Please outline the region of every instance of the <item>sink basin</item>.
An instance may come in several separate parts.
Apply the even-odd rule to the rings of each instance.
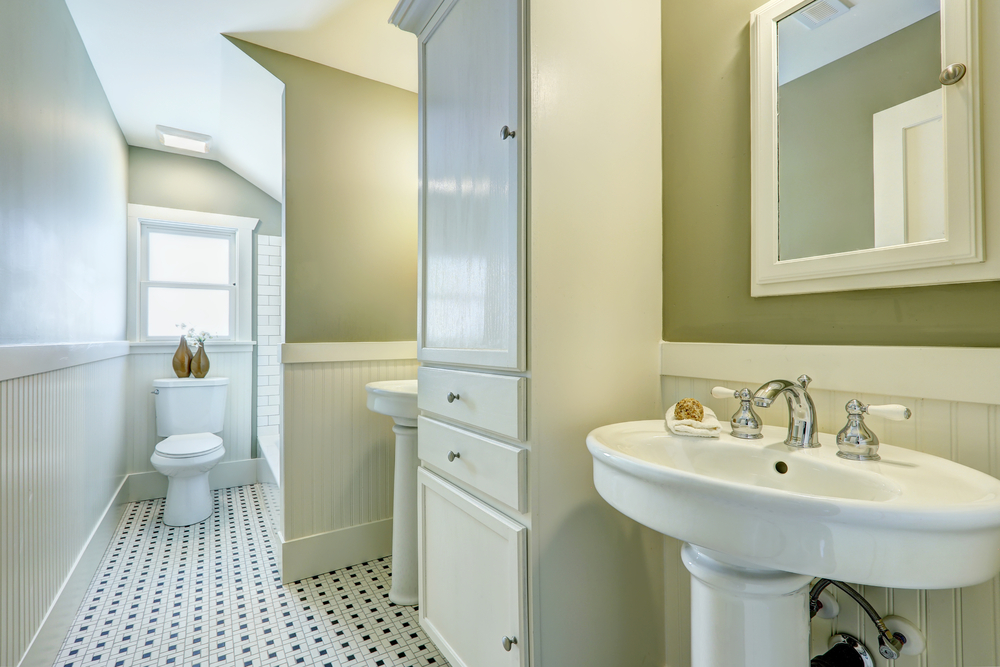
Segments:
[[[417,427],[417,379],[410,380],[394,380],[371,382],[366,385],[367,395],[367,408],[374,412],[392,417],[397,424],[406,426]]]
[[[737,567],[766,569],[872,585],[902,588],[950,588],[979,584],[1000,572],[1000,480],[948,460],[883,443],[879,450],[882,461],[862,462],[840,459],[833,435],[820,434],[821,448],[796,450],[783,445],[786,428],[764,427],[761,440],[741,440],[725,434],[717,440],[677,436],[666,431],[663,420],[618,423],[593,430],[586,440],[594,459],[594,481],[599,494],[620,512],[655,530],[723,556],[726,562]]]

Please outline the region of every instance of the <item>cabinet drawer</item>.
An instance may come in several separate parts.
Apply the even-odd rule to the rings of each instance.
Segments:
[[[418,370],[418,409],[455,421],[498,434],[525,441],[525,394],[526,378],[520,377],[423,367]]]
[[[520,513],[526,512],[526,449],[500,442],[424,417],[418,417],[418,457],[455,478],[470,485]]]
[[[527,667],[527,589],[526,528],[425,469],[418,469],[418,486],[419,620],[421,625],[452,667]],[[513,640],[505,651],[503,637]]]

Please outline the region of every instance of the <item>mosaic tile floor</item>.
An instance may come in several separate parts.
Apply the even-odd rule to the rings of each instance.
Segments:
[[[110,666],[266,667],[288,665],[382,667],[448,667],[446,662],[419,628],[416,609],[389,603],[391,558],[378,559],[284,586],[280,582],[273,540],[263,513],[260,484],[214,491],[215,510],[209,520],[186,528],[169,527],[162,524],[163,499],[130,503],[53,667]]]

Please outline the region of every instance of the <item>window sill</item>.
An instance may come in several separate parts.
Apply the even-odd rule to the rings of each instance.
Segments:
[[[130,354],[152,354],[173,353],[177,348],[179,340],[173,342],[159,341],[133,342],[129,343]],[[222,353],[234,352],[251,352],[256,344],[254,341],[208,341],[205,346],[206,352],[210,353],[214,351]]]

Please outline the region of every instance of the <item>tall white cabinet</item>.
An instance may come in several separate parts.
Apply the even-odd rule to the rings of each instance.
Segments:
[[[454,667],[608,665],[663,665],[664,645],[662,538],[615,512],[595,494],[585,435],[600,424],[655,416],[659,402],[657,359],[661,325],[659,1],[626,0],[613,6],[593,0],[401,0],[390,21],[418,36],[420,132],[419,326],[418,515],[421,625]]]

